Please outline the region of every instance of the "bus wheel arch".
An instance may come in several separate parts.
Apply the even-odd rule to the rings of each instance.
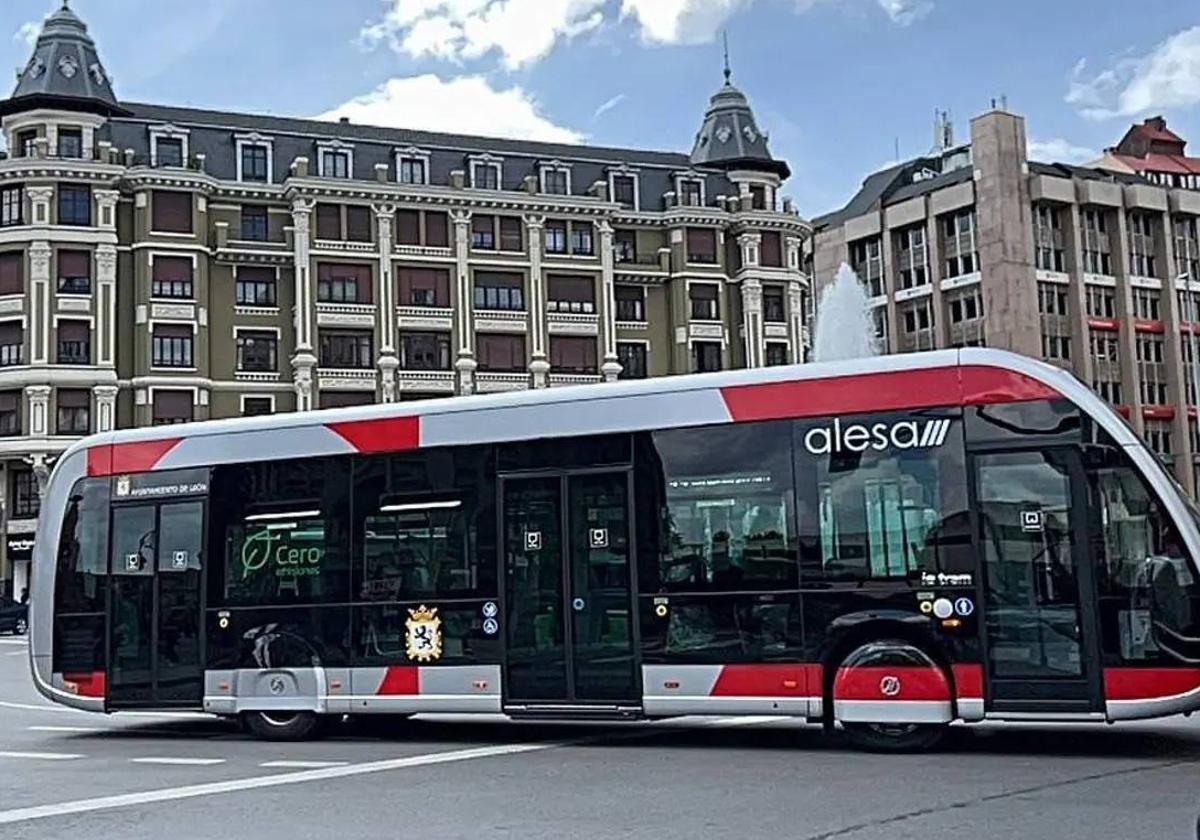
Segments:
[[[953,674],[945,648],[931,636],[910,624],[884,620],[865,622],[837,639],[823,658],[823,708],[825,725],[830,728],[839,723],[853,745],[876,751],[910,751],[928,749],[940,741],[955,714]]]

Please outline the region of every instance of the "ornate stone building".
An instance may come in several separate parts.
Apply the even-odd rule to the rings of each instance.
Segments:
[[[56,454],[82,435],[111,428],[582,383],[804,360],[808,282],[800,258],[810,228],[778,194],[789,168],[771,155],[746,99],[728,80],[713,96],[691,154],[527,142],[132,103],[117,99],[84,23],[66,6],[48,18],[11,98],[0,103],[7,154],[0,162],[0,453],[7,552],[0,556],[0,591],[22,589],[41,482]]]

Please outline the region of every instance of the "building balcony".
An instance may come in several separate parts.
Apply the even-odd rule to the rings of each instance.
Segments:
[[[551,372],[548,376],[548,381],[551,386],[564,386],[590,384],[599,383],[603,381],[603,377],[598,373],[559,373]]]
[[[314,239],[311,248],[315,252],[322,251],[327,252],[350,253],[348,254],[377,256],[379,251],[378,245],[373,242],[365,242],[342,240],[326,240]]]
[[[319,367],[317,375],[317,386],[319,390],[357,391],[368,390],[374,390],[376,386],[376,371],[372,368],[341,368]]]
[[[393,248],[393,254],[398,256],[424,258],[428,259],[453,260],[453,250],[449,247],[409,245],[396,244]]]
[[[528,332],[528,312],[524,310],[488,310],[476,309],[474,316],[474,329],[479,332],[493,332],[524,333]]]
[[[375,304],[357,303],[340,303],[320,302],[316,304],[317,322],[318,326],[362,327],[367,328],[373,328],[377,311]]]
[[[530,384],[530,374],[526,372],[509,372],[477,371],[475,375],[476,389],[479,393],[493,393],[528,389]]]
[[[453,394],[457,389],[457,375],[454,371],[446,370],[429,371],[425,370],[410,370],[402,369],[397,371],[399,391],[404,392],[438,393]]]
[[[450,331],[452,327],[454,309],[447,307],[398,306],[396,310],[399,329]]]
[[[599,315],[593,314],[550,312],[547,316],[548,332],[553,335],[576,335],[595,336],[599,334]]]

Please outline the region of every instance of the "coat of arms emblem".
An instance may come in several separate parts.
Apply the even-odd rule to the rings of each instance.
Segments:
[[[430,609],[423,605],[415,609],[408,609],[409,617],[406,621],[406,653],[408,658],[421,662],[429,662],[440,658],[442,651],[441,620],[437,615],[437,608]]]
[[[124,497],[129,495],[131,490],[131,478],[127,475],[120,475],[116,481],[116,495],[120,497]]]

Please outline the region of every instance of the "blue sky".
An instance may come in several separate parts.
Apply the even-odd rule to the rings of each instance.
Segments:
[[[119,94],[123,99],[304,116],[344,113],[361,122],[679,150],[689,149],[708,99],[721,81],[720,31],[729,33],[735,82],[747,92],[776,155],[790,161],[794,174],[786,190],[805,214],[816,215],[844,204],[867,173],[894,159],[897,142],[902,159],[929,150],[934,109],[950,110],[960,139],[967,136],[969,119],[1002,94],[1027,119],[1036,157],[1080,162],[1117,141],[1130,122],[1159,112],[1200,151],[1200,8],[1194,0],[1141,0],[1136,9],[1115,0],[72,0],[72,5],[89,24]],[[27,61],[29,28],[58,3],[47,0],[3,0],[0,25],[13,35],[0,41],[14,69]]]

